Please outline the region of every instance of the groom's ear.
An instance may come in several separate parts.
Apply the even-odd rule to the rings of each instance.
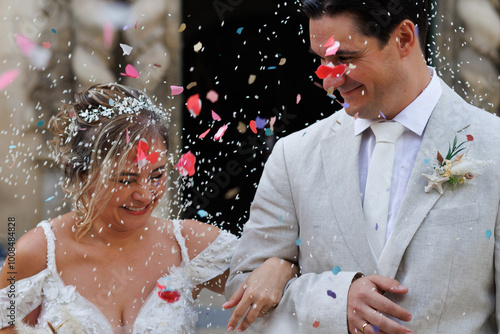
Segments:
[[[397,49],[401,58],[404,58],[410,55],[415,48],[420,48],[418,41],[418,27],[416,27],[412,21],[406,19],[401,22],[395,29],[391,37],[392,41],[396,42]]]

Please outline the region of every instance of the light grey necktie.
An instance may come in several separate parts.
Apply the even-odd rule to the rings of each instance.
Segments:
[[[366,232],[372,251],[378,260],[385,245],[391,187],[392,173],[394,164],[395,146],[396,141],[404,131],[405,127],[397,122],[384,121],[372,124],[371,128],[376,138],[376,144],[370,160],[364,198],[363,205]]]

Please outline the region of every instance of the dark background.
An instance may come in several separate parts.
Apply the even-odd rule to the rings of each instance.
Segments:
[[[241,0],[199,1],[183,1],[183,12],[186,28],[184,32],[183,75],[184,86],[196,81],[196,86],[184,91],[185,98],[198,93],[202,101],[202,112],[194,119],[184,107],[183,114],[183,152],[191,151],[197,158],[197,171],[190,186],[184,185],[184,201],[191,201],[184,212],[182,217],[207,221],[239,234],[242,226],[248,219],[249,208],[262,172],[263,166],[276,140],[330,115],[340,108],[339,104],[327,97],[314,73],[320,62],[309,52],[308,20],[300,11],[299,3],[281,1],[259,0]],[[267,129],[271,117],[276,116],[273,133],[261,128],[256,135],[247,125],[258,116],[268,120]],[[213,136],[224,123],[229,126],[221,141],[215,142]],[[213,103],[206,99],[206,93],[214,89],[219,95],[219,100]],[[204,48],[198,54],[192,47],[200,41]],[[211,110],[215,111],[223,120],[213,122]],[[211,131],[203,140],[197,137],[211,127]],[[242,133],[237,128],[241,121],[246,127],[246,132]],[[251,74],[256,76],[255,82],[250,85],[248,81]],[[285,64],[279,65],[281,58],[286,58]],[[296,104],[298,93],[302,96],[300,102]]]

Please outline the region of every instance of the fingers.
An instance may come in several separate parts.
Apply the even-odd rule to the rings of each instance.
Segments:
[[[224,309],[228,309],[232,308],[238,304],[241,300],[244,294],[245,289],[245,285],[243,284],[242,284],[235,293],[231,296],[229,300],[225,302],[222,306]]]
[[[245,295],[245,289],[243,284],[238,290],[235,294],[239,294],[239,291],[242,290],[241,295],[238,303],[229,320],[227,328],[228,332],[233,331],[236,327],[239,321],[244,317],[246,313],[248,308],[253,304],[251,297],[251,295]],[[226,304],[230,302],[224,303],[224,308],[230,308]],[[231,299],[235,296],[233,295]]]

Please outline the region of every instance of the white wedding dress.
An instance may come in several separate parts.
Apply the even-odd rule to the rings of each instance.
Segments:
[[[197,312],[193,309],[194,301],[191,292],[194,286],[207,281],[219,275],[227,270],[238,239],[232,234],[222,231],[214,242],[201,253],[193,259],[189,259],[179,221],[174,221],[174,233],[182,253],[182,262],[180,266],[171,268],[170,273],[158,279],[158,284],[165,286],[180,293],[179,300],[169,303],[158,296],[159,288],[155,287],[143,304],[132,327],[132,334],[145,333],[195,333],[195,326],[197,319]],[[55,328],[60,327],[57,332],[61,334],[75,334],[80,333],[91,334],[104,334],[128,332],[129,328],[113,328],[107,319],[100,310],[77,292],[75,286],[65,285],[57,271],[55,257],[55,237],[49,223],[45,221],[38,224],[44,229],[47,241],[47,268],[33,276],[17,281],[15,287],[15,293],[16,319],[21,320],[41,304],[42,308],[36,328],[49,328],[48,322]],[[0,290],[0,329],[9,326],[10,319],[7,307],[12,303],[8,295],[9,287]],[[53,333],[49,329],[46,333]]]

